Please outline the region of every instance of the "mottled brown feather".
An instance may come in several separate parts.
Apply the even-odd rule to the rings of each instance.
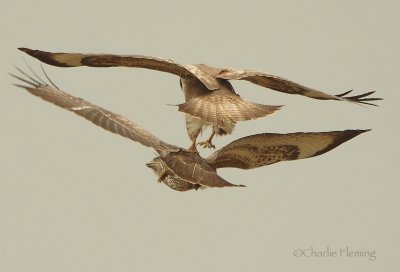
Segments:
[[[171,172],[180,177],[184,181],[189,183],[196,184],[206,187],[238,187],[236,186],[245,187],[242,185],[237,185],[230,183],[217,175],[216,171],[196,152],[190,152],[182,149],[176,152],[171,152],[166,156],[160,156],[161,160],[166,164]]]
[[[284,134],[269,133],[254,135],[242,138],[233,142],[218,150],[208,157],[207,161],[215,168],[231,167],[245,169],[251,169],[283,161],[293,160],[307,158],[317,156],[327,152],[356,136],[369,130],[347,130],[343,131],[322,132],[308,133],[303,132]]]

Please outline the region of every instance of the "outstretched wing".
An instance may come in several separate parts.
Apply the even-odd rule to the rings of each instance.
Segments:
[[[151,69],[174,74],[180,77],[186,78],[189,77],[196,78],[202,82],[209,90],[219,89],[218,83],[215,78],[209,76],[194,66],[188,65],[187,66],[178,64],[171,60],[148,56],[136,55],[124,55],[102,54],[63,53],[53,53],[25,48],[20,48],[18,49],[47,64],[60,67],[75,67],[79,66],[100,67],[131,67]]]
[[[60,107],[66,109],[75,113],[90,121],[106,130],[130,139],[152,148],[159,152],[179,149],[178,147],[165,143],[149,132],[123,116],[104,109],[80,98],[75,97],[64,92],[55,86],[51,86],[46,84],[38,78],[38,81],[28,75],[21,70],[17,68],[26,78],[24,78],[11,74],[12,76],[25,83],[26,84],[14,84],[17,86],[25,89],[32,94],[39,97]]]
[[[377,105],[368,102],[373,101],[382,100],[382,98],[372,98],[368,96],[376,92],[369,92],[359,95],[351,96],[347,96],[351,91],[336,95],[332,95],[307,87],[301,85],[297,83],[290,81],[286,79],[275,76],[252,70],[237,70],[228,68],[221,71],[216,77],[219,78],[229,80],[245,80],[264,87],[284,93],[301,95],[315,99],[324,100],[333,100],[346,101],[370,105],[377,106]]]
[[[214,168],[235,167],[233,168],[250,169],[255,168],[283,161],[302,159],[317,156],[325,153],[333,149],[343,143],[368,130],[346,130],[344,131],[320,132],[303,133],[303,132],[283,134],[268,133],[249,136],[242,138],[231,143],[213,153],[207,160]]]

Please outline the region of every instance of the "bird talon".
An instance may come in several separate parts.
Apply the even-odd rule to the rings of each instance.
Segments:
[[[199,142],[198,145],[200,145],[204,148],[206,148],[215,149],[215,145],[214,145],[209,141],[205,141],[203,142]]]

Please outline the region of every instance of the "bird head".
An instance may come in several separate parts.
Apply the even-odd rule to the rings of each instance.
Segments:
[[[147,167],[151,168],[158,177],[161,176],[164,170],[164,167],[162,162],[160,158],[161,157],[157,157],[147,163],[146,164]]]

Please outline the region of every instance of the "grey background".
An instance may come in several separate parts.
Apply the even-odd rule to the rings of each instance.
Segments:
[[[94,1],[3,1],[0,10],[1,48],[0,91],[0,271],[312,271],[396,271],[399,240],[398,205],[398,120],[399,22],[397,1]],[[251,68],[274,74],[335,94],[354,88],[357,93],[374,90],[385,99],[379,108],[365,108],[347,103],[317,101],[278,93],[244,82],[233,82],[241,97],[264,104],[285,104],[286,108],[271,117],[238,124],[234,135],[216,139],[215,144],[219,147],[243,136],[264,132],[326,131],[352,128],[373,129],[323,156],[294,162],[286,162],[250,171],[227,169],[219,172],[228,181],[247,184],[247,188],[178,193],[158,183],[154,175],[144,164],[155,156],[151,150],[102,130],[75,115],[46,103],[11,85],[15,81],[6,73],[14,71],[13,64],[25,68],[24,59],[36,70],[41,71],[38,62],[15,49],[22,46],[51,51],[82,52],[107,52],[121,54],[142,54],[170,58],[181,63],[205,63],[219,67]],[[147,70],[114,68],[103,69],[85,68],[66,69],[44,66],[50,77],[66,91],[131,118],[166,141],[183,146],[189,145],[182,114],[169,104],[181,103],[183,99],[176,76]],[[317,250],[348,248],[355,250],[376,251],[377,260],[371,262],[367,257],[339,258],[294,257],[294,249],[308,249],[312,246]],[[149,102],[157,95],[156,103]]]

